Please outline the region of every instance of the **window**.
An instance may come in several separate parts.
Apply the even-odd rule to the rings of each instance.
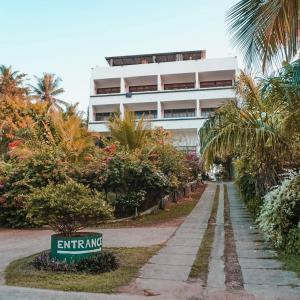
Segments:
[[[195,88],[195,83],[193,82],[187,82],[185,83],[178,83],[168,84],[164,84],[164,90],[168,90],[185,89],[190,89]]]
[[[157,111],[155,110],[150,110],[148,111],[137,111],[133,112],[135,113],[137,119],[141,119],[144,114],[144,119],[156,119],[157,117]]]
[[[200,88],[204,88],[217,87],[232,86],[232,80],[220,80],[216,81],[204,81],[200,82]]]
[[[218,110],[218,107],[211,107],[209,108],[201,108],[201,116],[204,117],[208,117],[212,115],[217,108]]]
[[[137,92],[152,91],[156,91],[157,89],[157,85],[143,85],[141,86],[130,86],[129,88],[129,92]]]
[[[166,109],[168,110],[164,110],[164,118],[180,118],[191,117],[195,117],[195,109]]]
[[[103,113],[95,113],[95,121],[108,121],[111,116],[113,115],[113,112],[105,112]]]
[[[120,87],[109,87],[105,88],[97,88],[97,94],[105,94],[120,93]]]

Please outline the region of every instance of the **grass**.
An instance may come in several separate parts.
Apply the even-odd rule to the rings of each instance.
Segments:
[[[291,271],[295,272],[300,279],[300,256],[298,255],[293,255],[285,254],[281,253],[283,254],[279,254],[279,258],[283,263],[285,269]]]
[[[189,276],[191,279],[200,278],[206,286],[208,273],[210,257],[214,238],[216,217],[219,201],[220,186],[218,185],[214,196],[211,213],[208,225],[205,232],[194,263],[190,272]]]
[[[193,209],[197,203],[201,196],[205,188],[205,185],[196,191],[191,194],[189,199],[182,200],[177,203],[173,203],[165,210],[157,210],[150,214],[144,216],[140,216],[134,219],[126,220],[118,222],[112,223],[103,224],[99,224],[99,228],[114,228],[127,227],[146,226],[157,225],[168,222],[187,216]]]
[[[157,246],[133,248],[106,248],[106,250],[113,252],[119,257],[121,265],[117,270],[111,272],[95,275],[86,274],[58,273],[36,270],[31,264],[34,258],[37,254],[14,261],[8,266],[5,273],[6,279],[6,283],[9,285],[36,288],[59,290],[66,291],[108,293],[116,292],[118,288],[129,283],[131,279],[135,278],[141,266],[145,264],[161,247],[160,245],[155,245]]]

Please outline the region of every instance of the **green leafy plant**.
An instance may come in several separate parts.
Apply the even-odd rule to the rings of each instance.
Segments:
[[[115,270],[119,267],[119,261],[114,253],[105,251],[87,258],[80,261],[68,263],[65,261],[57,261],[51,258],[50,253],[46,250],[33,259],[32,265],[39,270],[56,272],[75,273],[83,273],[98,274],[108,272]]]
[[[289,179],[284,180],[282,184],[265,195],[263,205],[259,216],[257,220],[259,227],[263,232],[268,240],[272,242],[276,248],[284,250],[288,244],[288,251],[300,254],[298,226],[300,219],[300,175],[299,175]]]
[[[113,210],[111,206],[105,201],[101,193],[91,190],[83,185],[70,180],[63,184],[57,184],[51,183],[45,187],[33,189],[32,193],[26,196],[27,202],[27,218],[40,225],[48,224],[56,232],[60,233],[65,236],[70,236],[75,232],[99,221],[112,218]]]

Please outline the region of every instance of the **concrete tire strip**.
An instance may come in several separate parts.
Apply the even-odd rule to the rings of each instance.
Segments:
[[[264,241],[262,236],[254,225],[244,203],[240,199],[239,194],[235,186],[230,182],[227,186],[230,205],[231,218],[239,263],[241,267],[243,278],[245,291],[254,295],[259,299],[300,299],[300,281],[294,272],[283,270],[282,265],[276,258],[276,252],[271,250]]]
[[[192,211],[170,239],[167,241],[166,245],[143,266],[138,277],[135,282],[135,286],[140,290],[145,290],[149,289],[155,293],[171,297],[174,299],[188,299],[188,289],[193,296],[198,291],[192,291],[192,284],[187,282],[200,245],[205,232],[212,207],[212,202],[216,189],[216,184],[208,184],[200,200]],[[200,287],[199,283],[196,285]]]

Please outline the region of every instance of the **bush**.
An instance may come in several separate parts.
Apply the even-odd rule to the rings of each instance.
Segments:
[[[286,179],[282,184],[265,195],[263,205],[259,216],[257,220],[259,227],[263,232],[268,240],[272,242],[275,247],[291,253],[300,254],[298,225],[300,220],[300,174],[290,179]]]
[[[98,274],[115,270],[119,267],[119,261],[117,257],[111,252],[101,252],[100,254],[96,254],[92,256],[77,262],[68,263],[65,261],[63,262],[52,259],[49,252],[43,252],[35,258],[32,263],[35,268],[39,270],[58,272],[83,273]]]
[[[0,165],[0,225],[12,227],[30,227],[38,225],[32,220],[26,219],[25,196],[34,188],[40,188],[45,186],[51,182],[58,183],[63,183],[67,178],[65,174],[66,165],[63,161],[63,157],[59,151],[51,150],[45,146],[45,149],[40,153],[29,159],[21,160],[11,160],[9,163]]]
[[[86,227],[104,219],[108,219],[112,217],[113,209],[104,199],[101,193],[94,191],[83,185],[75,182],[72,179],[63,184],[54,184],[52,183],[43,188],[35,188],[32,193],[27,196],[27,218],[37,224],[42,225],[46,224],[50,225],[53,230],[66,236],[70,236],[76,231]]]

